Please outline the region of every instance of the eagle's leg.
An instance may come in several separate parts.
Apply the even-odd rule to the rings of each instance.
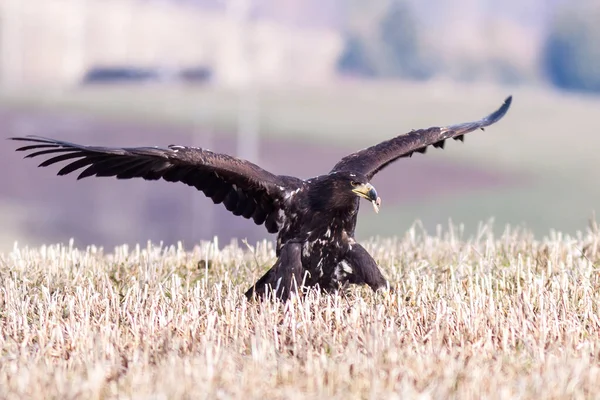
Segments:
[[[348,276],[348,282],[361,285],[362,284],[366,284],[374,290],[372,291],[377,291],[378,289],[389,288],[389,284],[381,272],[376,262],[370,254],[359,244],[356,242],[346,254],[344,259],[349,265],[352,271]]]
[[[302,284],[303,276],[303,268],[301,260],[301,243],[287,243],[282,248],[278,259],[272,268],[267,271],[244,295],[250,300],[255,294],[258,297],[264,297],[270,291],[278,298],[285,302],[290,297],[291,293],[297,292],[298,287]]]

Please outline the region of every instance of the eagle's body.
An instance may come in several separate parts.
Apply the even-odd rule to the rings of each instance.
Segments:
[[[415,152],[424,153],[428,146],[443,147],[445,140],[451,138],[462,141],[464,134],[491,125],[504,116],[510,106],[510,96],[497,111],[478,121],[449,126],[415,130],[352,154],[339,161],[328,174],[305,180],[289,176],[275,175],[245,160],[199,148],[173,145],[166,148],[153,147],[115,148],[86,146],[40,137],[22,137],[13,139],[32,143],[17,151],[32,151],[27,157],[50,155],[40,166],[46,166],[63,161],[69,161],[57,174],[64,175],[82,169],[78,179],[90,176],[114,176],[119,179],[142,178],[148,180],[162,179],[172,182],[181,182],[200,190],[216,204],[222,203],[232,213],[265,225],[269,233],[278,233],[276,250],[277,260],[273,267],[247,291],[246,296],[263,295],[271,288],[276,296],[284,300],[301,287],[319,286],[323,290],[336,289],[348,283],[367,284],[374,290],[388,286],[375,261],[361,245],[355,241],[354,235],[361,196],[370,200],[378,212],[380,199],[370,181],[377,172],[401,157],[409,157]]]
[[[317,285],[324,290],[336,289],[347,283],[367,283],[375,290],[387,284],[377,267],[375,262],[362,247],[354,240],[354,234],[360,202],[359,197],[354,195],[346,202],[334,204],[320,194],[331,184],[344,181],[345,173],[339,177],[335,174],[316,177],[303,182],[299,188],[288,191],[285,195],[281,227],[277,238],[276,255],[281,258],[282,252],[299,252],[299,261],[302,268],[292,272],[298,285],[313,286]],[[256,286],[261,293],[264,288],[263,282],[274,283],[274,288],[278,289],[277,280],[272,280],[282,266],[276,265],[276,268],[269,270]],[[361,265],[352,265],[358,262],[363,265],[367,263],[374,268],[373,272],[376,276],[368,282],[358,277],[354,270],[361,271]],[[252,288],[247,294],[251,296]]]

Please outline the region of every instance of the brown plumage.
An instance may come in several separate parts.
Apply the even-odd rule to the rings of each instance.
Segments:
[[[499,109],[485,118],[474,122],[415,130],[346,156],[335,165],[330,173],[305,180],[289,176],[275,175],[250,162],[199,148],[185,146],[116,148],[88,146],[35,136],[17,137],[10,139],[31,143],[16,150],[29,152],[26,158],[49,156],[39,166],[44,167],[61,162],[67,162],[57,175],[65,175],[80,170],[79,179],[92,176],[113,176],[119,179],[142,178],[148,180],[163,179],[170,182],[181,182],[200,190],[216,204],[222,203],[232,213],[265,225],[268,232],[278,234],[276,252],[279,260],[245,295],[263,295],[272,289],[277,297],[284,300],[301,286],[318,286],[325,290],[338,288],[348,283],[367,284],[374,290],[388,286],[376,263],[363,247],[353,239],[360,197],[368,199],[378,211],[379,200],[375,189],[369,182],[376,173],[398,159],[411,156],[415,152],[424,153],[429,145],[443,148],[446,139],[464,140],[464,135],[495,123],[505,115],[513,99],[509,96]]]

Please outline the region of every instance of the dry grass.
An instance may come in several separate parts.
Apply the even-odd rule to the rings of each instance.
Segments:
[[[233,244],[219,249],[212,243],[203,243],[189,252],[176,247],[117,248],[111,255],[93,247],[82,251],[68,246],[49,246],[38,249],[19,248],[0,256],[0,398],[147,398],[158,399],[195,398],[478,398],[589,398],[600,392],[600,233],[594,228],[576,238],[557,235],[538,241],[526,232],[510,231],[495,239],[484,226],[476,239],[462,240],[457,229],[431,236],[414,227],[401,239],[377,240],[366,244],[397,289],[394,293],[374,294],[360,287],[344,295],[322,295],[312,291],[304,300],[287,303],[248,303],[241,294],[274,257],[271,244],[260,243],[251,251]]]

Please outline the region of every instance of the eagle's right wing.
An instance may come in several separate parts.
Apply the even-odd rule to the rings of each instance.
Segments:
[[[437,127],[415,130],[346,156],[335,165],[331,172],[346,171],[360,173],[371,179],[376,173],[401,157],[410,157],[414,152],[425,153],[428,146],[443,148],[446,139],[464,140],[464,135],[475,130],[484,128],[500,120],[507,113],[512,101],[512,96],[509,96],[498,110],[484,118],[477,121],[464,123],[442,127]]]
[[[181,182],[195,187],[213,200],[214,204],[223,203],[233,214],[253,219],[256,224],[264,224],[270,233],[277,233],[283,222],[284,214],[281,210],[285,196],[302,186],[302,181],[297,178],[275,175],[245,160],[199,148],[171,145],[166,148],[150,147],[116,148],[87,146],[35,136],[10,138],[14,140],[32,143],[16,150],[30,152],[25,158],[53,155],[38,166],[44,167],[63,161],[68,162],[57,174],[65,175],[84,168],[77,179],[93,176],[114,176],[119,179],[142,178],[148,180],[163,179],[170,182]]]

